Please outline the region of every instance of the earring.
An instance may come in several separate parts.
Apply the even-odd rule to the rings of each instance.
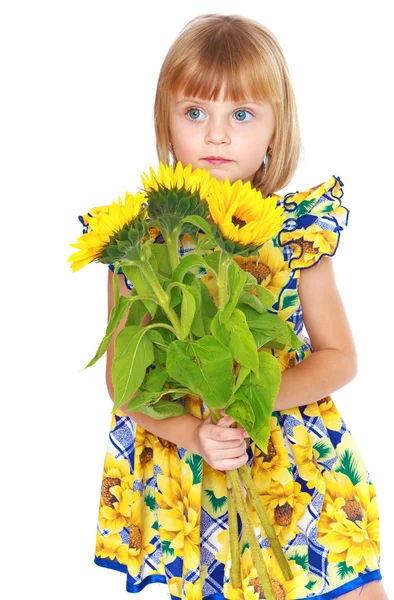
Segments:
[[[272,149],[268,148],[267,150],[267,154],[265,156],[263,160],[263,175],[265,174],[268,166],[269,160],[271,158],[272,154]]]

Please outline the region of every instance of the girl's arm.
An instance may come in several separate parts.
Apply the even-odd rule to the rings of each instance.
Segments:
[[[150,417],[141,412],[132,412],[125,410],[131,398],[125,404],[120,407],[123,412],[139,425],[156,435],[168,440],[167,436],[171,430],[171,441],[193,452],[197,451],[196,444],[196,429],[202,420],[190,414],[182,415],[178,417],[171,417],[161,420]],[[111,372],[114,355],[115,339],[120,330],[124,328],[127,319],[127,315],[119,324],[115,332],[107,351],[106,374],[106,381],[109,394],[112,400],[114,400],[114,391]],[[113,291],[113,281],[114,273],[108,268],[108,321],[114,304]],[[125,284],[123,274],[119,276],[119,291],[124,296],[130,296],[130,291]],[[143,326],[147,325],[151,319],[149,311],[144,317],[141,324]],[[138,392],[131,396],[134,397]]]
[[[314,350],[312,354],[294,367],[289,368],[282,372],[282,380],[274,405],[274,410],[284,410],[318,401],[329,395],[347,384],[357,375],[357,358],[355,345],[351,330],[339,292],[337,288],[331,257],[323,256],[319,263],[308,269],[300,270],[299,293],[305,325]]]

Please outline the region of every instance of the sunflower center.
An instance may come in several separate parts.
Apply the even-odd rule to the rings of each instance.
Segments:
[[[247,272],[250,272],[256,279],[259,285],[272,273],[269,267],[263,263],[259,262],[256,266],[255,260],[249,260],[242,265],[242,269]]]
[[[286,600],[286,593],[282,585],[275,579],[271,579],[271,583],[273,590],[275,594],[276,600]],[[259,577],[256,577],[252,579],[251,578],[250,583],[253,587],[255,593],[258,593],[260,599],[264,599],[266,598],[263,587],[261,581]]]
[[[153,456],[153,449],[149,447],[147,447],[141,452],[140,459],[140,464],[142,467],[152,460]]]
[[[345,504],[342,508],[342,509],[346,514],[348,519],[354,522],[358,520],[362,521],[363,517],[362,513],[362,509],[358,501],[354,500],[347,500]]]
[[[175,444],[158,436],[157,435],[158,439],[163,447],[172,449],[173,448],[176,446]]]
[[[246,221],[245,221],[234,215],[233,214],[232,221],[233,225],[235,226],[239,225],[240,228],[244,227],[247,224]]]
[[[142,547],[142,537],[140,528],[136,525],[134,524],[130,524],[129,546],[131,548],[136,550],[140,550]]]
[[[107,477],[102,481],[101,492],[102,497],[105,505],[113,508],[113,502],[118,500],[110,491],[110,487],[120,485],[121,481],[119,478],[115,478]]]
[[[328,404],[328,403],[330,399],[329,397],[325,397],[323,398],[318,400],[317,403],[319,406],[323,404]]]
[[[288,368],[292,368],[296,366],[296,360],[294,356],[292,357],[288,360]]]
[[[287,501],[285,504],[276,506],[274,512],[275,521],[279,525],[283,526],[287,526],[291,524],[292,516],[293,509]]]
[[[262,451],[261,452],[259,456],[259,457],[263,457],[263,462],[271,462],[272,460],[277,454],[275,447],[272,442],[271,436],[268,441],[267,450],[267,454]]]
[[[308,253],[311,254],[318,254],[318,249],[313,246],[313,242],[307,241],[302,237],[295,240],[293,241],[301,244],[303,251]]]

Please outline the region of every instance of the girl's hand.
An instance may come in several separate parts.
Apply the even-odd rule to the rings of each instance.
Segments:
[[[244,428],[233,428],[229,426],[235,421],[230,415],[225,415],[223,408],[222,411],[223,417],[215,424],[213,424],[210,415],[199,424],[195,430],[196,444],[198,449],[197,453],[209,464],[215,469],[222,470],[227,470],[236,469],[245,464],[248,460],[245,437],[249,437]]]

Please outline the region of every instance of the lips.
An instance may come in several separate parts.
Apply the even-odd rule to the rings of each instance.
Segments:
[[[209,157],[204,157],[204,159],[211,160],[229,160],[231,159],[227,159],[223,157],[217,156],[207,156]]]
[[[212,164],[223,164],[227,163],[232,162],[231,160],[222,158],[220,157],[206,157],[202,160],[204,160]]]

